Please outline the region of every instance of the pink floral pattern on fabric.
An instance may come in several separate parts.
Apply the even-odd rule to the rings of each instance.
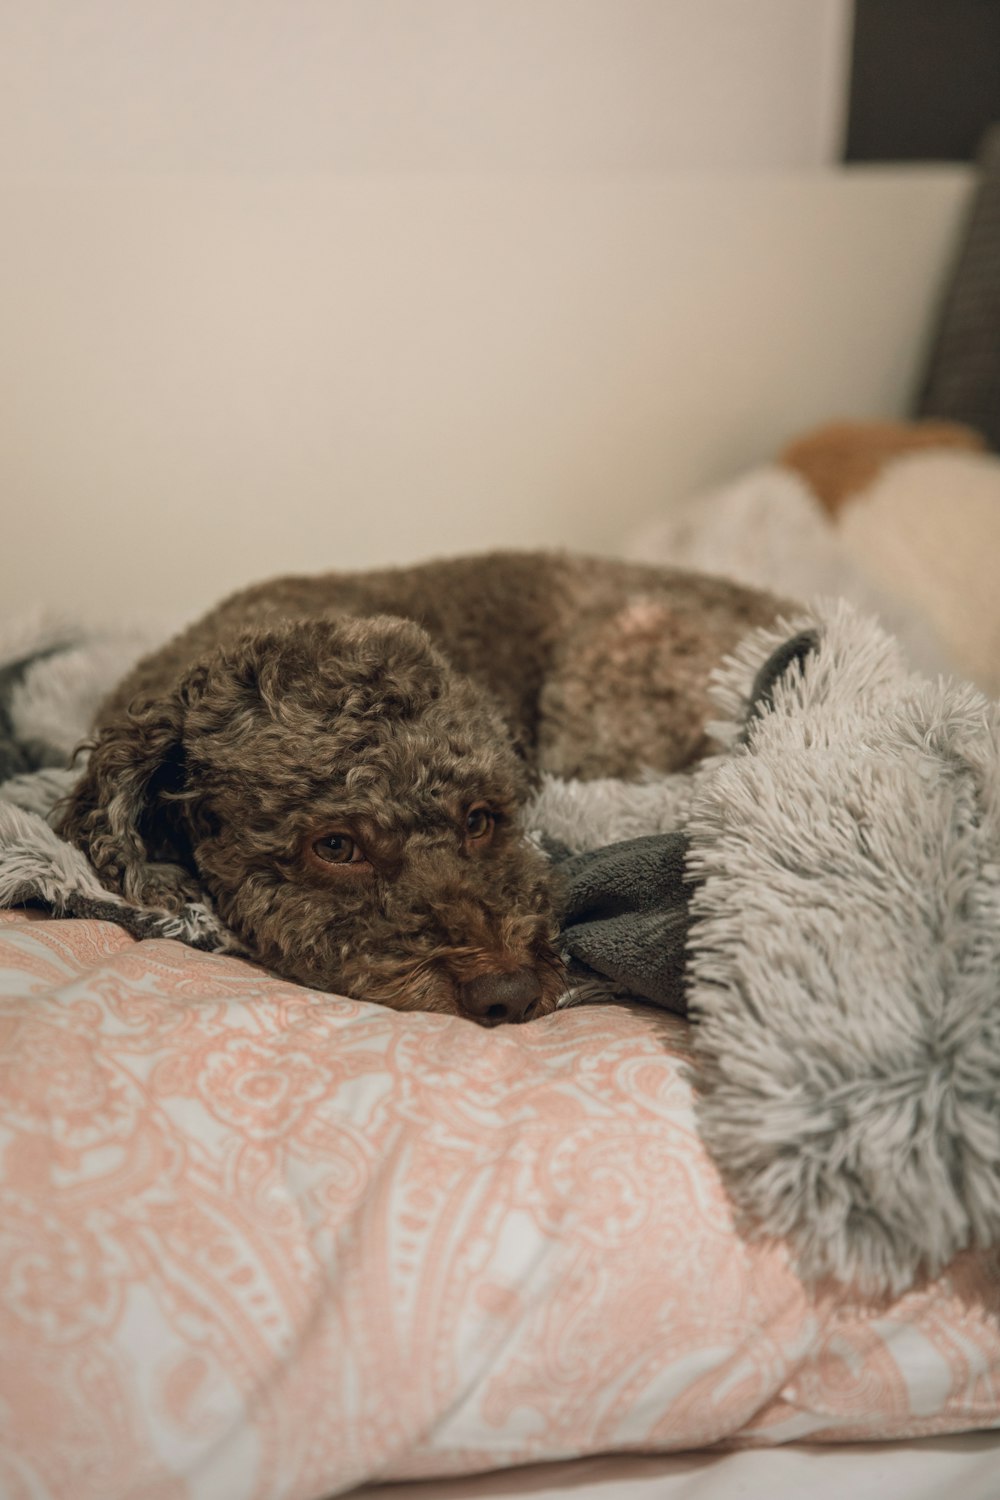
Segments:
[[[0,919],[0,1486],[4,1499],[113,1500],[315,1500],[375,1477],[436,1476],[615,1449],[667,1450],[713,1444],[898,1437],[1000,1425],[1000,1262],[995,1255],[964,1256],[940,1282],[868,1309],[832,1287],[809,1295],[790,1271],[782,1246],[749,1245],[734,1232],[727,1200],[695,1133],[685,1026],[652,1008],[589,1007],[492,1033],[444,1016],[407,1015],[286,985],[243,963],[156,940],[137,944],[114,925],[5,913]]]

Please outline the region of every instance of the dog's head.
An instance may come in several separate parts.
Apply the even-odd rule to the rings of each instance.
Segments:
[[[485,695],[448,665],[419,626],[399,618],[296,622],[245,634],[197,663],[162,700],[137,702],[102,732],[62,829],[87,852],[105,883],[142,904],[173,905],[207,890],[220,917],[264,965],[298,982],[395,1007],[461,1013],[485,1024],[527,1019],[553,1009],[563,987],[547,865],[515,826],[529,778],[508,729]]]

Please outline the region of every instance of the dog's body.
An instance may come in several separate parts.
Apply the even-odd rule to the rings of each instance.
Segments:
[[[93,754],[64,819],[63,832],[85,850],[105,883],[135,900],[170,906],[207,892],[225,920],[264,964],[293,979],[403,1008],[456,1010],[481,1021],[522,1020],[553,1007],[562,986],[548,869],[515,828],[518,809],[536,771],[588,778],[677,770],[703,754],[708,674],[747,631],[776,618],[777,600],[725,581],[631,564],[547,554],[496,554],[369,573],[284,578],[238,593],[135,668],[100,711]]]

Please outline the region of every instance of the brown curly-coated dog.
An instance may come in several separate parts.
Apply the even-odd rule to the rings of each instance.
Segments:
[[[702,754],[708,673],[747,630],[775,618],[777,601],[731,583],[667,569],[550,554],[499,553],[368,573],[284,578],[241,591],[136,667],[101,709],[90,761],[64,816],[61,832],[86,852],[104,884],[138,903],[174,908],[208,893],[219,915],[263,965],[292,980],[396,1007],[461,1013],[485,1024],[526,1020],[552,1009],[566,984],[556,948],[555,900],[546,862],[518,831],[518,810],[538,770],[586,778],[678,769]]]

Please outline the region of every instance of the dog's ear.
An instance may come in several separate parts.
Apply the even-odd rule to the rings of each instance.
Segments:
[[[186,709],[199,687],[200,671],[196,668],[179,683],[175,691],[160,698],[135,700],[104,726],[92,748],[85,772],[69,798],[57,831],[86,854],[102,883],[135,904],[176,909],[199,896],[183,822],[185,772],[183,730]]]

